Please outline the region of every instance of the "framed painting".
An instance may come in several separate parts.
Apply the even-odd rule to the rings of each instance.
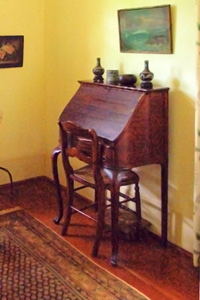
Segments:
[[[171,13],[171,9],[170,5],[163,5],[165,6],[146,7],[142,8],[118,10],[119,35],[120,41],[120,51],[127,53],[151,53],[168,54],[172,53],[172,46]]]
[[[0,68],[4,68],[21,67],[23,66],[23,54],[24,40],[24,36],[0,36]]]

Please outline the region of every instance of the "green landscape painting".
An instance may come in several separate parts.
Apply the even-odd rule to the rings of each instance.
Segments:
[[[119,26],[120,48],[120,52],[151,53],[172,53],[172,47],[171,24],[171,16],[170,5],[164,5],[166,6],[147,7],[143,8],[129,9],[119,10],[118,13]]]

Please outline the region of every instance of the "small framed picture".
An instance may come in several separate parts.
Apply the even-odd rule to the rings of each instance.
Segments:
[[[120,51],[127,53],[151,53],[168,54],[172,53],[171,13],[170,5],[163,5],[165,6],[146,7],[142,8],[118,10],[119,33],[120,43]]]
[[[23,60],[24,40],[24,36],[0,36],[0,68],[5,68],[22,67],[23,65]]]

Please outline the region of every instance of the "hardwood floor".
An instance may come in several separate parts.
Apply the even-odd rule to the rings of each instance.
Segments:
[[[119,259],[118,267],[114,268],[109,263],[111,246],[110,243],[110,232],[105,234],[100,246],[98,258],[92,258],[91,253],[95,229],[95,223],[79,215],[72,216],[72,225],[70,225],[68,235],[64,238],[92,260],[107,270],[141,291],[151,299],[160,300],[174,299],[181,300],[199,300],[199,269],[192,266],[192,255],[171,244],[165,249],[160,245],[159,240],[150,234],[144,233],[140,242],[128,242],[124,239],[120,239],[119,246]],[[59,225],[54,224],[53,220],[57,213],[56,192],[52,181],[45,177],[42,177],[20,182],[14,184],[14,195],[10,197],[9,185],[0,186],[0,210],[18,206],[20,206],[60,235],[63,222]]]

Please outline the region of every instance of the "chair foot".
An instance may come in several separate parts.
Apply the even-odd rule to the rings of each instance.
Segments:
[[[53,221],[54,223],[58,225],[59,224],[61,219],[62,219],[62,215],[61,217],[60,215],[56,217]]]
[[[99,247],[96,245],[93,246],[92,255],[93,257],[97,257],[98,255],[98,253]]]
[[[61,234],[62,236],[66,236],[67,234],[68,229],[69,225],[70,224],[64,224],[62,230]]]
[[[118,266],[117,265],[117,261],[118,255],[116,254],[112,254],[110,261],[111,265],[114,267]]]
[[[66,230],[62,230],[61,234],[62,236],[66,236]]]

